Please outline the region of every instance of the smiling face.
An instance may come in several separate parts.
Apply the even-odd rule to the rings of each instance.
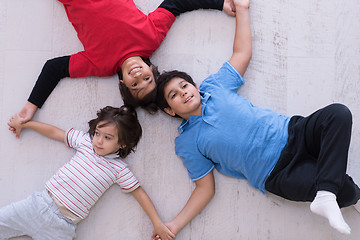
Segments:
[[[129,90],[132,96],[137,99],[142,99],[149,93],[154,90],[156,84],[152,70],[152,66],[149,67],[140,57],[130,57],[123,62],[122,67],[122,78],[120,81],[124,83]]]
[[[202,103],[200,94],[200,90],[195,86],[183,79],[178,77],[175,77],[168,82],[164,89],[164,97],[168,103],[169,107],[164,109],[166,113],[172,116],[178,115],[185,119],[189,119],[190,115],[201,115],[201,111]]]
[[[119,149],[124,147],[123,145],[119,144],[118,131],[117,126],[113,123],[108,123],[107,125],[105,121],[102,121],[97,124],[93,138],[92,142],[93,148],[96,153],[101,156],[104,156],[109,154],[116,153]],[[101,126],[103,127],[98,127]]]

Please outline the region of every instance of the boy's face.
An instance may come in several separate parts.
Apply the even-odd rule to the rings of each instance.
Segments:
[[[102,126],[100,125],[107,123],[104,121],[102,121],[97,124],[93,138],[92,142],[93,148],[96,153],[101,156],[104,156],[109,154],[116,153],[120,148],[125,147],[118,143],[118,131],[116,125],[113,123],[108,124],[100,128],[97,126]]]
[[[120,81],[124,83],[129,90],[132,95],[135,99],[142,99],[154,89],[156,84],[154,78],[152,70],[152,66],[149,67],[140,57],[132,57],[127,59],[126,59],[122,65],[122,79]]]
[[[177,77],[171,79],[164,89],[164,96],[169,106],[169,107],[164,109],[169,115],[173,116],[178,115],[185,119],[189,119],[190,115],[201,115],[201,109],[202,103],[200,94],[200,90],[195,86],[181,78]]]

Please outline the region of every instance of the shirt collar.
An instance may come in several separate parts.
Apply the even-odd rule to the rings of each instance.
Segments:
[[[211,94],[206,92],[200,92],[201,99],[202,103],[202,115],[200,116],[191,115],[188,120],[186,120],[184,119],[178,128],[178,130],[180,134],[184,132],[187,126],[193,122],[200,117],[202,117],[204,116],[207,102],[211,96]]]
[[[98,155],[95,151],[94,149],[93,151],[97,156],[105,158],[107,160],[114,160],[119,159],[121,158],[117,155],[119,154],[114,153],[103,156]]]
[[[113,154],[109,154],[104,156],[103,157],[109,160],[113,160],[119,158],[118,154],[114,153],[111,153]]]

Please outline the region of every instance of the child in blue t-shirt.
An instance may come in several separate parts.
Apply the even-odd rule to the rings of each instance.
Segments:
[[[249,0],[234,0],[236,7],[236,29],[232,57],[220,69],[217,73],[210,76],[197,88],[190,76],[183,72],[173,71],[164,73],[159,77],[157,105],[169,115],[184,118],[179,128],[180,135],[175,140],[176,155],[181,156],[191,178],[197,185],[182,211],[168,224],[169,229],[175,234],[179,231],[207,205],[215,193],[214,177],[212,172],[214,168],[226,175],[247,179],[250,185],[264,193],[268,191],[293,201],[311,201],[311,211],[328,219],[331,226],[345,234],[350,234],[350,228],[344,220],[340,208],[354,205],[359,210],[360,189],[346,173],[347,160],[351,134],[352,118],[348,108],[340,104],[333,104],[319,110],[307,117],[298,116],[288,117],[269,110],[254,106],[245,98],[237,94],[237,90],[244,82],[243,78],[252,54],[251,33],[248,14]]]

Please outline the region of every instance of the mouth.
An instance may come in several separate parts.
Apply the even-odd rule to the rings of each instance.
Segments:
[[[132,67],[131,68],[128,74],[130,74],[128,75],[134,74],[142,69],[141,68],[141,67],[137,65]]]
[[[192,100],[193,96],[190,96],[186,98],[184,103],[186,103]]]
[[[98,150],[102,150],[102,148],[97,146],[94,146],[94,149]]]

